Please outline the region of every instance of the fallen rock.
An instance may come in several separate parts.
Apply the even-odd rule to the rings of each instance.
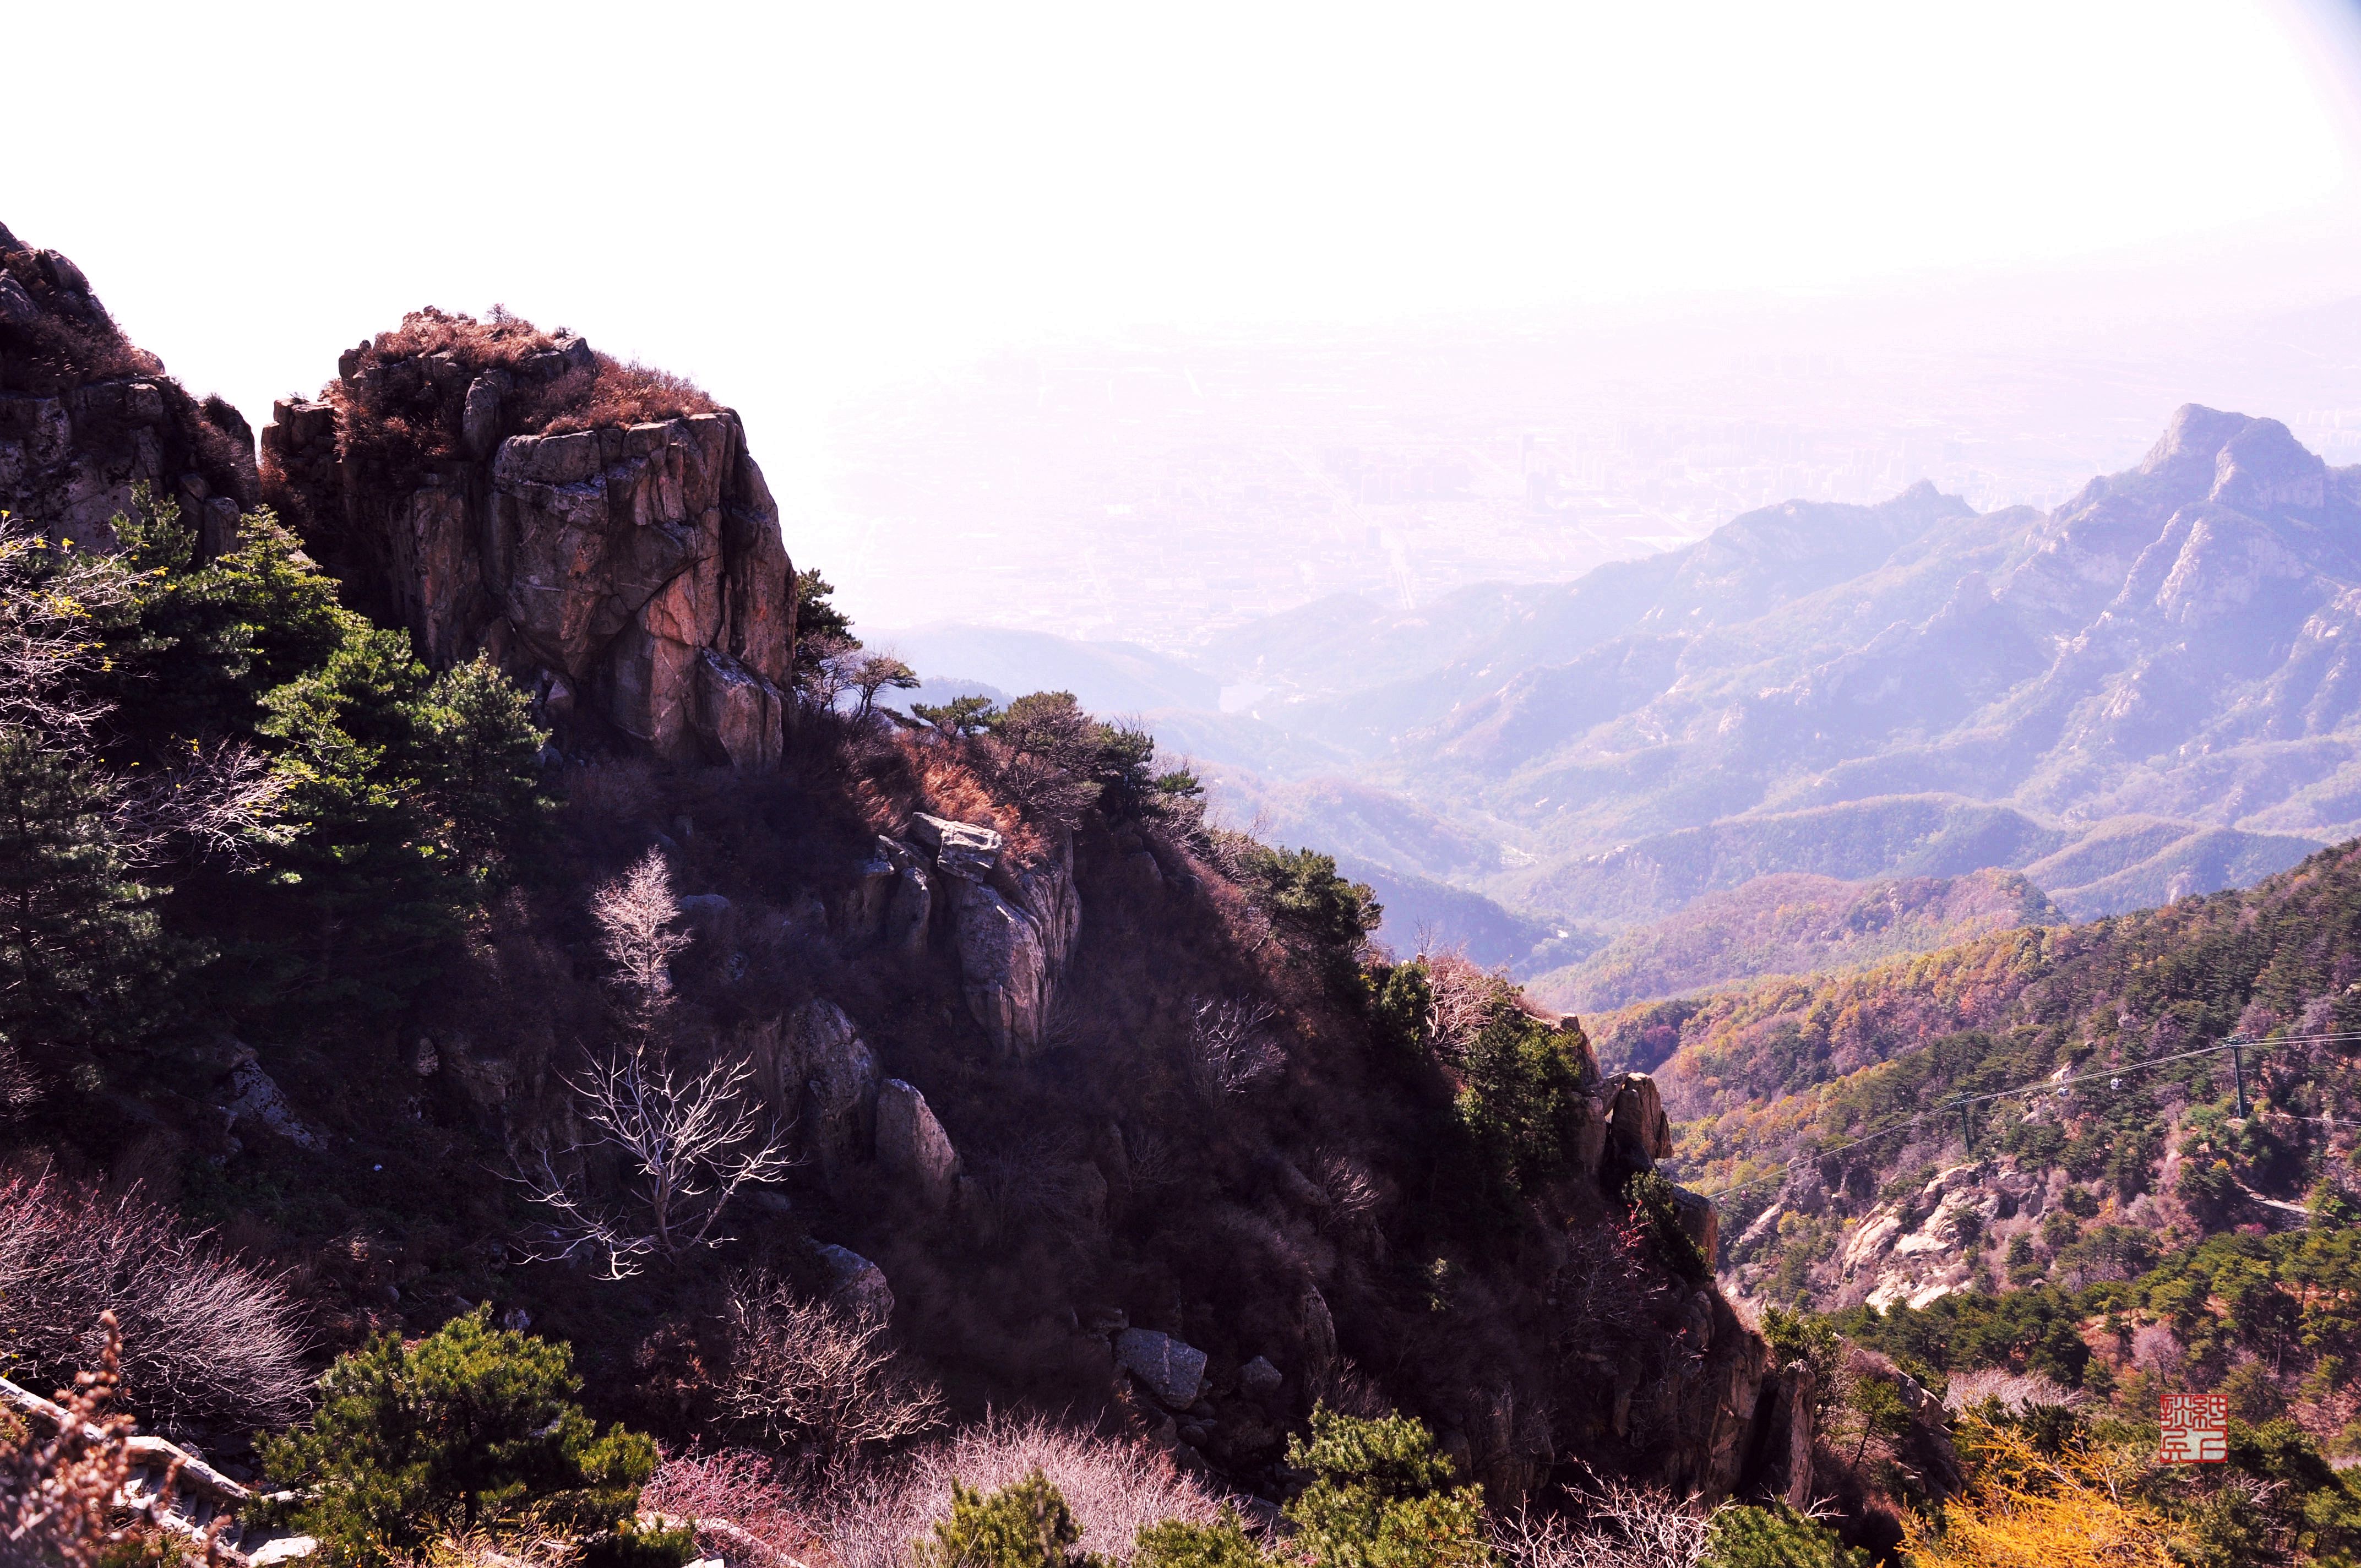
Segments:
[[[1196,1402],[1202,1393],[1206,1354],[1166,1333],[1143,1329],[1126,1329],[1115,1336],[1114,1350],[1117,1365],[1133,1376],[1159,1402],[1172,1409],[1184,1409]]]
[[[1278,1392],[1283,1381],[1282,1374],[1265,1357],[1257,1355],[1240,1369],[1240,1387],[1248,1396],[1257,1398],[1268,1398]]]
[[[913,1186],[928,1207],[940,1211],[950,1206],[960,1170],[959,1156],[920,1091],[904,1080],[890,1079],[884,1083],[876,1102],[876,1153],[881,1167]]]
[[[250,1049],[247,1049],[229,1073],[232,1097],[223,1108],[225,1132],[243,1122],[258,1126],[309,1151],[319,1152],[326,1147],[325,1136],[297,1115],[280,1087],[260,1065]]]

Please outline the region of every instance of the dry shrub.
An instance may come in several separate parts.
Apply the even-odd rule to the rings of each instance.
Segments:
[[[590,363],[541,381],[526,362],[570,342],[495,307],[489,321],[429,307],[405,315],[401,326],[358,347],[351,377],[330,384],[324,395],[337,406],[346,454],[362,454],[398,475],[456,450],[467,384],[485,369],[504,369],[515,379],[500,410],[502,434],[554,434],[718,412],[721,406],[684,377],[594,352]],[[437,358],[456,362],[461,373],[441,378],[408,370],[373,376],[370,371]]]
[[[727,1540],[706,1541],[713,1521],[726,1522],[776,1554],[799,1557],[807,1553],[818,1536],[808,1520],[791,1500],[794,1489],[779,1462],[773,1456],[744,1449],[725,1450],[665,1456],[640,1496],[642,1510],[698,1521],[700,1541],[712,1555],[738,1561],[742,1554],[730,1552]]]
[[[474,369],[496,367],[513,370],[525,356],[555,347],[558,338],[495,304],[488,321],[432,307],[407,313],[397,329],[379,334],[360,356],[361,365],[447,353]]]
[[[2038,1406],[2074,1409],[2085,1403],[2086,1396],[2083,1390],[2070,1388],[2039,1373],[2020,1374],[1999,1368],[1984,1368],[1956,1374],[1949,1380],[1944,1403],[1952,1413],[1972,1409],[1993,1399],[2013,1414],[2023,1414]]]
[[[80,301],[55,286],[35,250],[0,248],[0,270],[15,280],[40,308],[40,313],[28,323],[0,322],[0,390],[52,395],[78,383],[117,377],[160,377],[165,370],[159,359],[126,341],[93,293],[85,314]]]
[[[598,353],[593,370],[568,372],[523,400],[519,422],[544,434],[561,434],[598,428],[663,421],[719,411],[721,406],[687,378],[636,361],[620,361]]]
[[[1278,1075],[1285,1066],[1285,1054],[1269,1032],[1278,1014],[1268,1003],[1248,995],[1221,1000],[1199,997],[1191,1003],[1191,1027],[1186,1042],[1185,1066],[1191,1087],[1207,1104],[1217,1104]]]
[[[761,1430],[774,1442],[800,1441],[823,1460],[916,1435],[941,1425],[946,1412],[939,1388],[911,1373],[891,1343],[883,1316],[827,1301],[803,1299],[775,1278],[759,1272],[740,1274],[730,1281],[727,1316],[730,1343],[729,1372],[719,1399],[730,1416]]]
[[[97,1361],[107,1340],[102,1315],[111,1311],[124,1330],[124,1397],[169,1435],[204,1422],[244,1430],[285,1424],[307,1408],[312,1379],[302,1363],[306,1339],[281,1277],[242,1265],[205,1234],[187,1234],[168,1211],[132,1193],[112,1200],[43,1178],[0,1185],[0,1343],[38,1376],[60,1380]]]
[[[1048,841],[1019,812],[1002,801],[979,772],[961,754],[963,748],[948,741],[908,736],[899,737],[919,782],[922,808],[933,815],[978,825],[988,825],[1002,834],[1008,860],[1020,868],[1037,865],[1047,856]],[[897,832],[903,825],[897,822],[881,831]]]
[[[1055,1424],[1045,1419],[995,1415],[895,1462],[812,1475],[801,1487],[807,1510],[844,1568],[906,1568],[910,1543],[950,1513],[952,1479],[989,1494],[1039,1470],[1061,1494],[1082,1529],[1080,1550],[1109,1563],[1129,1563],[1139,1530],[1170,1518],[1208,1524],[1219,1518],[1221,1502],[1212,1491],[1178,1471],[1163,1453],[1134,1440],[1113,1439]]]
[[[979,1217],[988,1235],[1013,1240],[1031,1235],[1073,1245],[1092,1234],[1103,1221],[1106,1185],[1095,1166],[1083,1157],[1073,1138],[1048,1132],[1020,1132],[1004,1144],[974,1149],[970,1163],[983,1208]]]
[[[1704,1562],[1721,1508],[1691,1508],[1664,1492],[1595,1476],[1574,1499],[1578,1515],[1540,1515],[1525,1509],[1494,1516],[1491,1544],[1502,1568],[1697,1568]]]
[[[121,1337],[112,1314],[101,1317],[96,1370],[79,1372],[49,1420],[0,1410],[0,1563],[60,1568],[93,1568],[102,1562],[122,1562],[127,1530],[115,1523],[119,1501],[141,1460],[133,1449],[136,1423],[112,1407],[118,1392]],[[134,1511],[128,1523],[154,1525],[171,1505],[179,1469],[177,1461],[143,1506]]]

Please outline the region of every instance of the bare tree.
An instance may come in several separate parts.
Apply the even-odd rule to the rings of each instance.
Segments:
[[[733,1239],[713,1229],[730,1201],[743,1186],[778,1181],[793,1168],[785,1129],[771,1123],[746,1091],[754,1069],[744,1059],[717,1061],[691,1074],[675,1067],[656,1036],[675,998],[669,964],[687,945],[664,856],[653,848],[629,872],[595,892],[590,905],[622,1004],[627,1044],[566,1081],[594,1135],[555,1155],[544,1146],[517,1172],[529,1198],[555,1214],[546,1233],[527,1245],[530,1255],[546,1261],[587,1255],[601,1259],[601,1277],[617,1280],[638,1274],[648,1257],[673,1258]],[[612,1149],[623,1162],[625,1192],[617,1203],[594,1197],[584,1155]]]
[[[601,930],[601,949],[615,968],[614,981],[626,996],[634,1019],[643,1033],[673,999],[670,961],[689,945],[690,936],[679,927],[679,906],[672,889],[668,864],[660,850],[652,848],[625,875],[602,886],[592,895],[591,911]]]
[[[519,1174],[530,1200],[553,1211],[556,1218],[529,1251],[544,1262],[585,1255],[601,1258],[601,1277],[617,1280],[639,1274],[651,1255],[669,1259],[734,1239],[714,1230],[725,1208],[743,1186],[780,1181],[794,1166],[785,1130],[770,1124],[745,1091],[753,1069],[747,1061],[719,1061],[692,1075],[676,1071],[657,1048],[643,1039],[597,1063],[583,1077],[565,1079],[595,1135],[563,1151],[567,1172],[545,1147]],[[625,1167],[625,1195],[615,1204],[594,1199],[580,1157],[601,1147],[618,1151]]]
[[[800,690],[814,707],[832,710],[849,685],[849,674],[859,656],[861,645],[856,640],[835,632],[816,632],[799,640],[797,664]]]
[[[110,556],[48,540],[36,525],[0,510],[0,726],[18,726],[60,738],[85,736],[111,706],[90,692],[85,678],[99,668],[105,653],[95,634],[103,616],[129,601],[131,577]]]
[[[1208,1102],[1217,1102],[1240,1093],[1277,1073],[1284,1064],[1284,1054],[1267,1033],[1277,1014],[1269,1004],[1248,996],[1224,1000],[1199,998],[1191,1005],[1191,1030],[1187,1044],[1186,1066],[1191,1086]]]
[[[114,794],[108,816],[127,863],[136,868],[162,863],[181,852],[236,865],[249,861],[256,850],[284,838],[270,826],[287,786],[265,755],[240,741],[219,739],[210,744],[192,741],[178,764],[124,785]]]
[[[1426,1025],[1435,1049],[1446,1061],[1458,1062],[1475,1039],[1504,1006],[1513,1005],[1513,990],[1504,969],[1488,971],[1469,959],[1461,947],[1423,948],[1418,958],[1426,970],[1430,998]]]
[[[774,1442],[803,1441],[823,1460],[923,1432],[943,1424],[947,1413],[938,1387],[911,1374],[889,1341],[884,1318],[873,1310],[803,1299],[766,1273],[736,1275],[730,1282],[726,1318],[730,1338],[729,1377],[721,1392],[722,1408],[732,1417],[758,1427]]]

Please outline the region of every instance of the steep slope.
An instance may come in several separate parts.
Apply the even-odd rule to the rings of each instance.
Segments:
[[[876,1314],[961,1417],[1027,1408],[1126,1433],[1270,1497],[1293,1486],[1285,1442],[1315,1405],[1423,1415],[1464,1472],[1516,1498],[1575,1460],[1681,1491],[1802,1493],[1812,1418],[1791,1376],[1710,1285],[1711,1207],[1653,1179],[1669,1135],[1652,1086],[1601,1074],[1581,1029],[1478,975],[1444,1031],[1429,1017],[1438,977],[1366,950],[1373,909],[1325,858],[1215,832],[1146,741],[1045,694],[1013,701],[983,733],[906,728],[804,700],[792,725],[717,729],[695,673],[739,663],[785,703],[795,615],[784,548],[734,418],[670,378],[607,362],[520,323],[421,314],[349,354],[324,400],[282,404],[270,438],[270,489],[312,549],[257,510],[213,553],[165,506],[125,514],[121,554],[86,555],[106,589],[108,656],[56,665],[67,721],[0,748],[12,779],[68,777],[72,856],[20,832],[0,845],[19,912],[6,957],[62,952],[103,981],[27,1012],[25,986],[0,987],[0,1159],[92,1191],[141,1188],[287,1276],[330,1353],[385,1331],[412,1335],[479,1307],[573,1345],[593,1404],[675,1441],[776,1439],[725,1417],[734,1281],[762,1276],[802,1300]],[[642,1214],[679,1194],[680,1147],[635,1159],[598,1089],[631,1076],[632,1107],[706,1093],[778,1156],[694,1241]],[[190,743],[270,784],[197,845],[125,838],[132,767]],[[80,614],[55,595],[12,594],[11,616]],[[103,967],[136,945],[146,969]]]
[[[2258,885],[2084,925],[2019,929],[1850,974],[1773,981],[1691,1001],[1637,1006],[1597,1023],[1606,1061],[1653,1069],[1679,1126],[1682,1167],[1703,1190],[1727,1192],[1724,1266],[1745,1289],[1830,1304],[1927,1300],[1974,1287],[2127,1277],[2171,1249],[2243,1227],[2279,1228],[2337,1198],[2349,1180],[2356,1077],[2348,1036],[2361,1015],[2361,844],[2346,843]],[[2241,1063],[2252,1113],[2237,1118],[2235,1064],[2223,1053],[2186,1056],[2236,1031],[2260,1043]]]
[[[114,543],[107,520],[130,508],[136,486],[176,501],[203,527],[209,549],[225,548],[239,511],[258,499],[253,433],[236,411],[218,398],[194,400],[154,357],[126,339],[73,263],[57,251],[33,249],[0,225],[0,510],[37,519],[52,537],[104,546]]]

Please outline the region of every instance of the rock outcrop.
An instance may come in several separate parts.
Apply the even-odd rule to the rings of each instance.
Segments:
[[[960,1157],[921,1091],[902,1080],[887,1080],[879,1092],[876,1106],[876,1151],[879,1163],[887,1172],[910,1186],[928,1207],[939,1211],[949,1208],[960,1176]]]
[[[176,502],[209,555],[235,547],[237,515],[260,499],[252,431],[233,407],[216,397],[199,402],[165,373],[161,362],[125,339],[75,264],[56,251],[32,249],[0,226],[0,509],[38,523],[50,538],[104,549],[115,545],[111,519],[132,510],[135,488],[144,485],[158,500]]]
[[[1001,1058],[1027,1058],[1040,1047],[1061,971],[1079,937],[1081,910],[1074,886],[1071,841],[1061,838],[1040,865],[1017,870],[1009,866],[1001,834],[990,828],[917,813],[909,823],[909,838],[933,853],[936,878],[916,885],[928,905],[945,909],[968,1006]]]
[[[342,358],[339,379],[319,401],[281,400],[262,437],[265,489],[359,608],[383,623],[408,627],[423,658],[438,668],[486,652],[533,690],[544,717],[566,738],[619,743],[672,762],[774,768],[783,747],[794,639],[793,575],[774,503],[736,414],[680,391],[636,410],[606,382],[634,374],[596,355],[580,337],[551,339],[514,323],[482,324],[425,313]]]

